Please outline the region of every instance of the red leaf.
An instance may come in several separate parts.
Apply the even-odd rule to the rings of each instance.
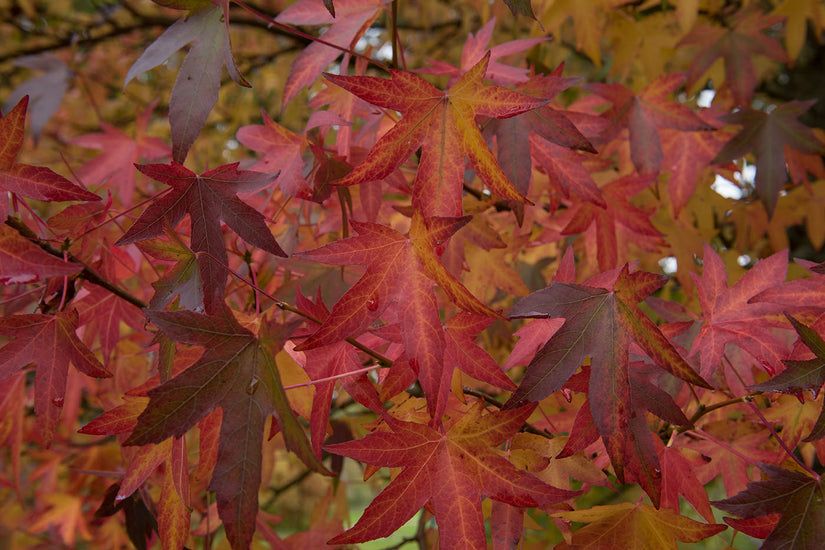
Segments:
[[[695,283],[704,318],[701,328],[691,347],[691,356],[698,356],[702,376],[721,383],[722,361],[726,344],[733,344],[745,350],[759,364],[767,363],[774,371],[780,370],[786,351],[785,345],[774,333],[774,327],[788,327],[781,312],[781,306],[767,303],[748,303],[751,298],[766,289],[782,284],[786,276],[788,264],[786,251],[779,252],[768,258],[761,260],[737,282],[732,287],[728,287],[726,270],[722,259],[709,245],[705,243],[702,278],[691,274]]]
[[[518,389],[505,405],[506,409],[518,407],[529,401],[539,401],[562,387],[581,365],[588,355],[592,359],[589,389],[590,406],[594,422],[603,439],[618,477],[623,480],[624,467],[637,453],[629,452],[628,443],[641,444],[641,431],[630,441],[631,405],[631,391],[628,354],[630,344],[635,343],[661,367],[688,382],[705,387],[710,387],[692,368],[654,324],[636,305],[665,282],[662,277],[641,271],[630,273],[626,265],[619,273],[611,289],[566,283],[553,283],[549,287],[534,293],[517,303],[510,314],[511,318],[537,317],[564,318],[565,322],[538,353],[528,367]]]
[[[155,200],[132,226],[115,244],[123,245],[159,236],[163,233],[165,225],[175,227],[187,213],[190,217],[191,229],[191,248],[196,252],[206,252],[213,257],[203,256],[198,258],[203,291],[204,306],[207,312],[212,312],[222,304],[227,272],[214,258],[225,265],[228,261],[220,225],[221,219],[246,242],[279,256],[286,256],[268,229],[262,214],[237,198],[237,193],[258,190],[272,181],[272,176],[256,172],[237,169],[238,163],[224,165],[199,175],[172,161],[170,165],[154,164],[136,166],[141,172],[172,187],[167,194]]]
[[[580,493],[553,488],[525,471],[518,469],[493,449],[515,433],[530,414],[533,407],[497,412],[486,412],[481,402],[477,402],[449,428],[446,434],[440,433],[427,426],[384,417],[392,431],[376,431],[359,440],[327,446],[328,451],[378,466],[402,468],[401,473],[373,501],[353,528],[331,540],[330,544],[358,543],[390,535],[429,502],[433,509],[439,526],[440,548],[459,548],[487,549],[480,501],[484,496],[519,507],[527,507],[559,503]]]
[[[0,191],[5,191],[25,197],[48,202],[61,201],[97,201],[101,198],[78,186],[47,168],[17,163],[16,159],[22,147],[24,136],[24,128],[28,99],[27,95],[18,102],[16,106],[4,116],[0,115]],[[8,206],[4,197],[0,202],[0,218],[4,219],[8,213]]]
[[[667,96],[681,86],[685,80],[684,74],[670,74],[656,79],[643,89],[638,95],[620,84],[591,83],[586,87],[602,97],[612,102],[613,107],[604,114],[613,124],[604,137],[611,139],[623,128],[628,128],[632,161],[640,175],[656,174],[660,171],[663,155],[659,133],[659,128],[668,128],[683,131],[696,131],[713,129],[686,106],[666,99]]]
[[[713,502],[716,507],[745,519],[764,517],[773,514],[781,514],[776,526],[767,538],[761,548],[767,550],[790,548],[805,550],[815,550],[821,548],[825,535],[825,492],[821,480],[812,478],[802,473],[767,464],[760,464],[761,469],[767,477],[766,481],[750,482],[745,491],[725,500]]]
[[[350,185],[385,178],[421,147],[422,153],[413,190],[413,205],[426,216],[456,216],[461,214],[465,164],[464,157],[469,157],[477,174],[493,193],[505,199],[529,203],[506,177],[485,142],[475,121],[478,116],[501,118],[511,117],[546,104],[547,100],[528,96],[499,86],[484,86],[482,82],[489,60],[489,53],[444,93],[414,74],[393,70],[391,79],[326,75],[331,82],[378,106],[402,112],[401,120],[377,142],[364,161],[349,174],[335,183],[339,185]]]
[[[100,378],[112,376],[75,334],[78,321],[77,311],[73,310],[69,313],[59,312],[55,316],[39,314],[19,315],[0,318],[0,333],[14,339],[0,350],[0,380],[10,377],[20,369],[31,363],[35,364],[35,412],[38,416],[41,437],[46,445],[50,443],[63,406],[69,363],[73,364],[78,370],[89,376]]]
[[[25,283],[35,282],[43,278],[73,275],[81,270],[81,264],[66,262],[46,252],[20,235],[17,231],[5,225],[0,225],[0,284]]]
[[[810,109],[816,100],[808,101],[790,101],[781,105],[769,113],[746,108],[721,117],[720,120],[732,124],[742,125],[743,129],[726,143],[724,147],[711,162],[722,163],[737,159],[752,151],[756,158],[756,189],[769,215],[772,216],[782,188],[788,180],[786,165],[786,147],[808,154],[825,154],[825,144],[817,138],[811,129],[798,121],[798,117]]]
[[[334,306],[329,316],[314,334],[295,349],[301,351],[332,344],[342,339],[362,332],[392,304],[397,304],[400,317],[402,339],[406,352],[427,396],[430,414],[438,422],[446,404],[446,398],[450,383],[442,383],[448,373],[444,369],[444,336],[432,283],[437,283],[458,306],[480,315],[495,317],[499,315],[480,302],[441,264],[434,250],[469,221],[469,217],[424,219],[415,214],[408,238],[390,228],[376,224],[352,222],[353,227],[360,235],[335,242],[302,255],[323,263],[336,265],[359,264],[368,266],[366,273]]]
[[[275,412],[289,448],[297,452],[310,468],[323,473],[328,472],[314,457],[302,429],[289,408],[274,359],[273,348],[283,344],[284,335],[271,334],[277,327],[265,320],[261,322],[261,333],[257,336],[239,324],[230,311],[224,309],[222,315],[210,316],[187,311],[167,312],[147,311],[147,318],[174,341],[205,347],[205,351],[197,362],[170,380],[149,391],[149,403],[125,445],[142,445],[160,442],[171,436],[180,437],[211,411],[220,406],[223,413],[215,468],[209,488],[216,492],[218,510],[226,528],[228,541],[236,548],[247,548],[254,532],[258,503],[257,496],[261,480],[262,448],[266,419]]]

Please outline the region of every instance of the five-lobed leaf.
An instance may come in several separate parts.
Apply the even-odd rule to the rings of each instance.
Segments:
[[[30,363],[35,364],[35,411],[39,419],[39,428],[42,440],[47,445],[51,442],[58,419],[61,413],[66,387],[69,363],[88,376],[103,378],[111,376],[90,350],[77,337],[78,316],[76,310],[51,315],[37,314],[16,315],[0,318],[0,334],[13,337],[12,341],[0,349],[0,379],[6,379]]]
[[[286,256],[268,229],[263,214],[237,198],[237,193],[255,191],[272,182],[273,176],[252,171],[238,170],[238,163],[224,165],[198,175],[173,161],[169,165],[159,164],[137,165],[138,171],[172,187],[168,193],[156,199],[118,241],[116,245],[123,245],[160,236],[167,225],[174,228],[188,213],[191,225],[191,239],[190,246],[194,252],[204,252],[209,255],[198,257],[200,276],[203,286],[203,298],[205,310],[209,313],[221,308],[225,290],[227,256],[220,223],[221,219],[246,242],[279,256]]]
[[[602,284],[609,284],[611,289],[568,283],[556,283],[521,300],[510,313],[510,318],[563,318],[565,322],[531,361],[518,388],[505,405],[505,409],[520,407],[527,403],[541,400],[562,387],[589,355],[591,366],[589,397],[593,419],[603,439],[618,477],[622,480],[625,465],[631,460],[627,443],[631,420],[631,390],[628,357],[631,343],[635,343],[658,365],[674,375],[690,383],[704,387],[710,387],[691,367],[637,304],[665,283],[664,277],[641,271],[630,272],[626,265],[609,281],[603,277]]]
[[[752,152],[756,158],[756,173],[755,184],[757,192],[769,215],[773,215],[781,191],[788,179],[786,167],[786,147],[807,154],[825,154],[825,143],[818,139],[811,129],[798,121],[798,117],[810,109],[816,100],[808,101],[789,101],[770,112],[758,111],[748,107],[724,116],[720,120],[731,124],[742,125],[743,129],[728,141],[711,162],[722,163],[744,157],[748,152]]]
[[[746,490],[734,496],[724,500],[713,502],[716,507],[745,519],[757,518],[775,514],[781,514],[776,525],[761,547],[764,550],[774,550],[791,548],[795,550],[816,550],[822,547],[822,542],[825,538],[825,490],[820,479],[815,479],[803,473],[768,464],[759,464],[767,479],[763,481],[749,482]]]
[[[522,202],[529,202],[507,178],[485,142],[477,123],[477,117],[508,118],[544,105],[547,101],[498,86],[486,86],[482,83],[490,57],[489,52],[445,93],[414,74],[398,71],[391,71],[391,79],[325,75],[328,80],[377,106],[402,112],[402,117],[371,149],[366,159],[349,174],[333,183],[340,185],[350,185],[383,179],[403,163],[421,147],[421,156],[413,188],[413,206],[425,216],[459,216],[463,213],[462,201],[465,165],[464,158],[468,157],[475,172],[494,194],[502,198]]]
[[[359,440],[325,446],[328,451],[381,467],[401,467],[401,472],[371,503],[354,527],[329,541],[330,545],[362,542],[388,536],[397,530],[425,504],[430,503],[439,526],[439,543],[442,550],[463,549],[483,550],[487,548],[481,504],[484,497],[522,507],[540,506],[561,502],[580,494],[549,486],[528,472],[518,469],[493,449],[517,432],[534,408],[526,406],[516,410],[487,412],[481,402],[475,402],[444,434],[425,425],[398,420],[388,415],[384,417],[389,429],[373,432]]]
[[[173,378],[149,391],[149,401],[125,445],[143,445],[160,442],[171,436],[180,437],[216,407],[222,409],[222,417],[216,463],[210,486],[216,493],[218,509],[227,531],[227,537],[234,548],[248,548],[255,529],[255,518],[258,507],[258,491],[261,481],[262,445],[267,418],[275,412],[288,447],[295,451],[313,470],[328,473],[313,455],[302,429],[290,410],[272,352],[285,341],[287,334],[277,334],[277,330],[288,330],[262,319],[257,336],[241,325],[227,308],[216,315],[206,315],[189,311],[164,312],[147,310],[147,318],[172,340],[206,348],[197,362]]]
[[[331,344],[364,331],[391,305],[396,304],[400,320],[402,341],[407,354],[427,396],[430,413],[438,422],[445,406],[452,370],[444,367],[445,340],[433,287],[436,282],[457,306],[487,318],[500,316],[474,297],[439,261],[434,248],[444,245],[451,235],[470,221],[470,217],[454,218],[441,217],[425,218],[415,214],[408,237],[388,227],[372,223],[350,222],[358,235],[300,254],[315,261],[335,265],[361,264],[367,266],[367,272],[338,301],[319,329],[308,339],[295,348],[300,351]]]

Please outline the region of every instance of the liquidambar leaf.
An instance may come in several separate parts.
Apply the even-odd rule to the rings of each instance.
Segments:
[[[746,490],[730,498],[712,503],[716,507],[745,519],[762,517],[772,514],[781,514],[778,522],[762,546],[762,550],[792,549],[797,550],[820,550],[825,539],[825,490],[821,480],[812,478],[802,473],[788,470],[775,465],[759,464],[768,479],[764,481],[749,482]]]
[[[182,164],[218,98],[222,68],[225,63],[232,80],[243,86],[250,86],[240,73],[232,57],[229,33],[228,0],[224,6],[193,5],[194,11],[173,24],[154,42],[149,46],[130,68],[126,76],[124,87],[136,76],[159,65],[188,43],[193,42],[181,66],[172,91],[169,107],[169,114],[173,147],[173,161]],[[180,7],[190,7],[190,2],[180,2]]]
[[[518,469],[493,449],[517,432],[534,408],[528,407],[509,411],[486,412],[482,402],[477,402],[443,434],[425,425],[384,417],[392,431],[376,431],[359,440],[325,446],[328,451],[381,467],[401,467],[401,472],[373,501],[353,528],[329,541],[330,545],[362,542],[388,536],[400,527],[428,502],[432,505],[439,528],[439,547],[443,550],[462,549],[487,550],[481,499],[487,497],[519,507],[530,507],[558,503],[577,496],[579,492],[568,491],[549,486],[528,472]]]
[[[224,308],[220,315],[206,315],[188,311],[163,312],[147,311],[147,318],[172,340],[206,348],[198,361],[175,377],[149,391],[150,400],[125,445],[158,443],[171,436],[180,437],[208,413],[218,407],[223,410],[217,460],[210,487],[216,494],[218,510],[233,549],[248,548],[254,532],[258,505],[258,492],[261,481],[262,447],[266,420],[274,412],[288,447],[299,455],[311,469],[323,473],[329,473],[316,459],[302,430],[290,410],[273,355],[274,348],[283,344],[287,335],[274,336],[267,320],[261,321],[261,330],[257,336],[239,324],[231,312]]]
[[[592,362],[589,388],[592,417],[605,443],[618,478],[623,479],[624,465],[630,462],[626,441],[630,432],[631,400],[628,354],[630,344],[635,343],[661,367],[685,381],[704,387],[710,387],[692,368],[644,312],[638,307],[638,303],[660,287],[666,278],[642,271],[630,272],[626,264],[619,272],[611,289],[567,283],[556,283],[521,300],[512,310],[510,318],[562,318],[566,320],[529,364],[519,387],[503,408],[510,409],[543,399],[563,386],[589,355]]]
[[[0,380],[6,379],[31,362],[36,366],[35,385],[35,409],[42,438],[46,446],[50,443],[62,409],[70,363],[86,375],[99,378],[111,377],[94,355],[77,337],[78,316],[76,310],[68,312],[58,312],[55,316],[39,314],[16,315],[0,318],[0,334],[13,337],[12,341],[0,349]]]
[[[716,534],[726,529],[726,525],[716,524],[704,524],[680,515],[669,509],[658,510],[646,504],[621,503],[616,505],[596,506],[590,509],[553,514],[554,517],[589,524],[573,533],[572,545],[562,543],[556,546],[556,550],[610,550],[621,549],[648,550],[677,550],[676,541],[689,542],[697,542]]]
[[[274,176],[246,170],[238,170],[238,163],[224,165],[199,175],[172,161],[169,165],[159,164],[137,165],[138,170],[154,179],[173,187],[167,194],[156,199],[122,237],[115,244],[123,245],[160,236],[167,225],[173,228],[188,214],[191,222],[191,248],[196,252],[206,252],[212,257],[199,257],[198,261],[203,289],[203,299],[206,313],[222,308],[227,271],[223,266],[227,264],[227,256],[220,224],[221,219],[246,242],[279,256],[287,256],[270,233],[262,214],[237,198],[236,193],[255,191],[262,188],[273,180]]]
[[[385,178],[421,147],[422,151],[413,190],[413,204],[426,216],[461,216],[465,165],[465,157],[469,158],[476,173],[495,195],[505,199],[529,203],[506,177],[486,143],[476,122],[476,117],[508,118],[544,105],[549,100],[529,96],[500,86],[484,86],[483,81],[490,58],[489,53],[467,72],[445,93],[416,75],[400,71],[391,71],[392,79],[374,77],[325,75],[328,80],[375,105],[403,113],[400,121],[375,144],[364,161],[345,177],[335,182],[339,185],[351,185]]]

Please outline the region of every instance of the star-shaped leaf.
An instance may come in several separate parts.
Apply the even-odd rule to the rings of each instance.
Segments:
[[[612,107],[603,115],[614,123],[606,132],[606,137],[611,138],[622,128],[628,128],[632,162],[640,174],[657,174],[661,167],[663,155],[659,128],[668,128],[683,131],[693,131],[708,130],[712,128],[701,119],[687,106],[667,99],[668,95],[672,93],[685,82],[686,76],[679,74],[669,74],[655,79],[638,94],[619,84],[592,83],[587,85],[587,89],[612,102]]]
[[[751,10],[732,26],[727,28],[720,25],[700,25],[682,39],[679,45],[698,45],[700,49],[697,54],[693,56],[687,85],[692,86],[711,66],[719,58],[724,59],[725,73],[725,85],[731,90],[734,99],[740,106],[748,106],[758,83],[752,59],[758,54],[780,62],[789,62],[790,60],[780,44],[762,31],[782,22],[783,17],[775,15],[765,15],[759,10]]]
[[[727,273],[723,261],[709,245],[704,244],[703,273],[701,277],[691,274],[695,283],[704,318],[702,325],[691,347],[691,356],[698,356],[702,376],[712,379],[718,377],[726,344],[733,344],[743,349],[753,357],[754,361],[775,371],[780,369],[785,346],[772,329],[787,326],[779,305],[767,303],[749,303],[749,299],[764,290],[782,284],[786,276],[788,264],[786,250],[760,261],[730,288],[727,284]]]
[[[494,450],[520,428],[534,407],[498,412],[486,412],[481,402],[475,402],[444,434],[425,425],[384,417],[390,430],[376,431],[359,440],[325,446],[328,451],[381,467],[401,467],[401,472],[373,501],[353,528],[331,540],[329,544],[347,544],[367,541],[391,535],[429,501],[439,527],[440,548],[487,549],[481,500],[487,497],[519,507],[528,507],[558,503],[580,494],[549,486],[531,474],[517,468]]]
[[[628,354],[631,343],[638,345],[657,365],[683,380],[704,387],[710,387],[691,367],[637,304],[664,284],[666,278],[642,271],[631,272],[626,265],[614,275],[612,283],[603,277],[601,283],[610,289],[567,283],[556,283],[519,301],[511,312],[510,318],[564,318],[565,322],[531,361],[517,390],[505,405],[505,409],[519,407],[527,403],[541,400],[562,387],[590,355],[591,366],[589,398],[593,419],[603,439],[618,477],[623,480],[624,465],[630,461],[629,449],[626,443],[631,423],[631,387]]]
[[[309,467],[319,472],[328,473],[314,456],[302,428],[292,413],[273,356],[284,343],[289,329],[264,320],[259,321],[259,330],[257,335],[240,324],[229,310],[225,308],[216,315],[206,315],[188,311],[163,312],[147,310],[147,318],[172,340],[205,348],[203,354],[195,363],[173,378],[149,391],[149,403],[138,419],[137,424],[125,444],[142,445],[161,442],[170,436],[181,437],[202,418],[217,407],[223,410],[216,464],[210,487],[216,494],[218,509],[233,548],[248,548],[254,531],[258,504],[258,492],[261,481],[262,447],[266,420],[274,412],[288,447],[299,455]]]
[[[227,257],[220,224],[221,219],[246,242],[279,256],[287,256],[277,243],[266,225],[264,215],[237,198],[236,193],[254,191],[262,188],[273,180],[273,176],[255,172],[237,169],[238,163],[224,165],[199,175],[176,163],[165,164],[137,165],[138,171],[172,187],[167,194],[155,200],[116,244],[123,245],[159,236],[163,233],[165,225],[175,227],[187,213],[190,217],[191,229],[191,248],[196,252],[207,252],[211,257],[199,257],[198,261],[203,289],[204,306],[207,312],[213,312],[223,301],[227,271],[215,259],[225,265]]]
[[[89,376],[103,378],[112,376],[94,355],[77,337],[78,316],[76,310],[49,315],[39,314],[16,315],[0,318],[0,334],[12,337],[12,341],[0,349],[0,379],[6,379],[30,363],[35,364],[35,407],[42,439],[47,446],[51,441],[63,405],[69,364],[73,364],[78,370]]]
[[[312,336],[295,348],[300,351],[331,344],[362,332],[392,304],[396,302],[400,318],[402,341],[407,354],[427,396],[430,413],[437,422],[445,404],[447,388],[443,386],[445,341],[433,286],[436,282],[458,307],[482,316],[495,317],[500,316],[480,302],[440,263],[434,248],[443,245],[451,235],[470,221],[470,217],[456,218],[424,218],[415,214],[408,238],[389,227],[371,223],[351,222],[358,235],[300,254],[316,261],[334,265],[358,264],[367,266],[366,274],[334,305],[329,316]]]
[[[769,214],[773,215],[781,189],[788,180],[786,165],[786,147],[808,154],[825,154],[825,144],[817,138],[811,129],[797,120],[800,115],[809,110],[816,100],[809,101],[790,101],[781,105],[769,113],[746,108],[724,116],[720,120],[731,124],[742,125],[743,129],[728,141],[712,161],[717,164],[744,157],[748,152],[752,152],[756,158],[756,173],[755,186],[760,198]]]
[[[764,550],[790,549],[799,550],[815,550],[822,547],[822,542],[825,538],[825,489],[820,479],[815,479],[805,474],[769,464],[760,464],[760,468],[767,477],[765,481],[749,482],[746,490],[730,498],[712,503],[716,507],[745,519],[756,518],[776,514],[781,514],[777,524],[760,548]]]
[[[439,90],[418,76],[407,72],[391,71],[391,79],[326,75],[330,81],[377,106],[402,112],[402,118],[373,147],[364,161],[345,177],[335,182],[339,185],[349,185],[383,179],[421,148],[421,157],[413,190],[413,205],[426,216],[461,216],[465,165],[465,157],[469,158],[476,173],[493,193],[504,199],[528,202],[506,177],[486,143],[477,125],[476,118],[482,116],[497,118],[511,117],[546,104],[546,99],[532,97],[498,86],[486,86],[482,83],[490,57],[489,53],[460,78],[447,92]]]

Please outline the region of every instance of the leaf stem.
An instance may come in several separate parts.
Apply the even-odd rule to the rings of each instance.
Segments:
[[[344,373],[302,383],[288,386],[284,386],[284,390],[294,389],[313,385],[328,381],[331,381],[351,376],[360,374],[384,367],[379,363],[368,367]]]

